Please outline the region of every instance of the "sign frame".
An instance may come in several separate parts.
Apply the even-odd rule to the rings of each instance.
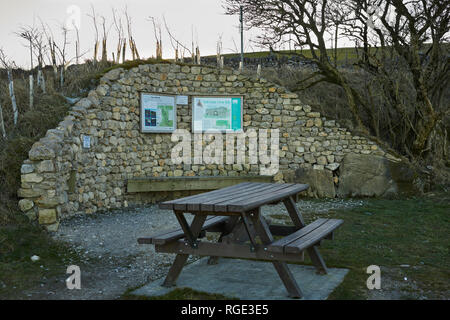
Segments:
[[[158,92],[152,92],[143,91],[139,92],[140,100],[140,133],[173,133],[177,128],[177,108],[176,99],[177,99],[175,94],[171,94]],[[173,98],[173,126],[170,128],[163,128],[157,127],[153,128],[145,125],[145,115],[143,101],[143,95],[158,96],[165,97],[169,97]]]
[[[236,94],[227,94],[225,95],[192,95],[191,100],[191,105],[192,117],[191,122],[192,132],[195,133],[202,133],[206,132],[217,133],[240,133],[244,132],[243,120],[244,104],[244,95]],[[222,129],[196,130],[195,127],[194,123],[195,115],[195,109],[194,102],[196,98],[240,98],[241,100],[241,110],[240,114],[241,114],[240,118],[241,128],[238,130],[226,129]]]

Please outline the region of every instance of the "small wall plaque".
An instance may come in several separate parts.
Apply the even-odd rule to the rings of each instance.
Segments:
[[[88,149],[91,147],[91,137],[89,136],[83,136],[83,148]]]
[[[176,104],[179,105],[188,105],[188,96],[184,95],[177,95],[176,100]]]

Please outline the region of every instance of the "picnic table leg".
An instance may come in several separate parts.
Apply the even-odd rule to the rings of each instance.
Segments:
[[[272,262],[290,297],[293,298],[302,298],[303,294],[294,277],[287,265],[286,262]],[[273,242],[273,237],[266,222],[262,216],[259,208],[251,213],[250,214],[246,213],[252,221],[261,240],[263,244],[269,244]]]
[[[283,201],[290,216],[295,226],[302,229],[305,225],[303,218],[294,201],[292,197],[284,199]],[[315,267],[318,274],[327,274],[327,268],[325,263],[323,259],[316,246],[312,246],[307,249],[308,254],[311,260]]]
[[[230,234],[232,232],[236,225],[238,221],[239,217],[235,216],[233,216],[229,218],[220,234],[219,238],[217,242],[219,243],[223,242],[224,238]],[[214,265],[218,264],[219,256],[210,256],[207,262],[208,265]]]
[[[169,270],[169,271],[162,285],[162,286],[167,287],[171,287],[176,285],[176,281],[178,278],[189,256],[188,254],[177,254],[173,263]],[[188,232],[189,236],[188,237],[192,236],[191,241],[195,242],[202,228],[207,216],[205,215],[196,215],[193,220],[190,227],[181,222],[183,230],[187,227]],[[176,212],[177,217],[180,217],[177,215],[181,215],[181,221],[185,220],[183,214],[184,213]]]

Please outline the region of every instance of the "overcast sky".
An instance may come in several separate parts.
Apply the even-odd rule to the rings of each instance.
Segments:
[[[224,15],[223,0],[0,0],[0,47],[4,50],[5,54],[22,67],[29,68],[30,62],[28,50],[23,46],[27,43],[15,34],[22,26],[32,26],[39,27],[42,21],[50,27],[58,43],[62,43],[61,32],[61,26],[65,24],[72,25],[74,21],[80,28],[81,53],[86,53],[84,57],[92,60],[95,35],[95,31],[91,17],[91,4],[95,9],[97,15],[105,17],[107,27],[111,27],[108,36],[108,59],[112,59],[112,53],[117,45],[117,34],[112,24],[112,7],[124,18],[125,5],[132,20],[132,31],[141,58],[148,58],[155,55],[155,41],[152,22],[148,18],[152,16],[159,20],[163,29],[163,58],[169,59],[174,57],[174,52],[164,28],[163,20],[164,16],[172,33],[177,39],[190,48],[193,34],[194,41],[199,43],[201,55],[207,55],[216,54],[217,41],[221,35],[223,46],[223,53],[230,53],[240,49],[239,17]],[[246,52],[257,51],[261,50],[251,41],[259,33],[255,30],[246,31],[244,36]],[[69,35],[68,58],[73,58],[75,54],[75,32],[71,31]],[[131,58],[129,49],[126,58]]]
[[[60,39],[60,26],[65,23],[76,20],[77,12],[79,10],[81,52],[88,52],[85,57],[91,59],[92,55],[95,33],[91,18],[87,15],[91,14],[91,3],[94,7],[97,14],[106,17],[108,27],[112,24],[112,7],[122,14],[127,5],[129,15],[132,20],[133,33],[140,55],[145,58],[155,55],[155,43],[152,23],[147,18],[152,16],[160,20],[163,30],[163,58],[174,58],[174,52],[164,29],[162,17],[165,17],[173,35],[190,48],[193,28],[194,32],[194,41],[198,41],[200,49],[202,55],[215,54],[217,42],[221,34],[225,54],[232,52],[240,45],[238,25],[239,21],[238,16],[225,16],[221,0],[84,0],[1,0],[0,19],[0,48],[20,66],[29,67],[29,55],[27,49],[23,46],[26,42],[20,39],[14,34],[23,26],[33,25],[40,26],[42,20],[50,26],[55,36]],[[117,44],[116,29],[111,28],[108,41],[109,59],[113,49]],[[70,56],[75,56],[75,32],[71,32],[70,37],[71,42],[69,46]],[[255,36],[256,32],[246,34],[247,39]],[[245,45],[248,51],[252,50],[247,40]]]

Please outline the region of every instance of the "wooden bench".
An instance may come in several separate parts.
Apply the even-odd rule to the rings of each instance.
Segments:
[[[181,191],[214,190],[223,188],[246,182],[272,182],[273,178],[272,176],[251,176],[248,175],[244,176],[196,176],[188,177],[190,176],[174,177],[155,177],[135,178],[127,180],[127,192],[130,193],[149,192],[172,191]]]
[[[172,230],[154,236],[148,237],[144,237],[138,238],[138,244],[146,244],[161,245],[184,238],[185,235],[183,230],[180,228]],[[207,231],[213,228],[217,228],[217,227],[221,228],[221,226],[227,222],[227,217],[211,216],[206,219],[202,227],[202,231],[198,238],[203,238],[206,230]]]
[[[301,253],[310,247],[318,244],[324,239],[332,239],[334,230],[340,226],[343,222],[343,220],[337,219],[318,219],[313,222],[285,237],[271,243],[267,248],[268,252],[291,253]]]

